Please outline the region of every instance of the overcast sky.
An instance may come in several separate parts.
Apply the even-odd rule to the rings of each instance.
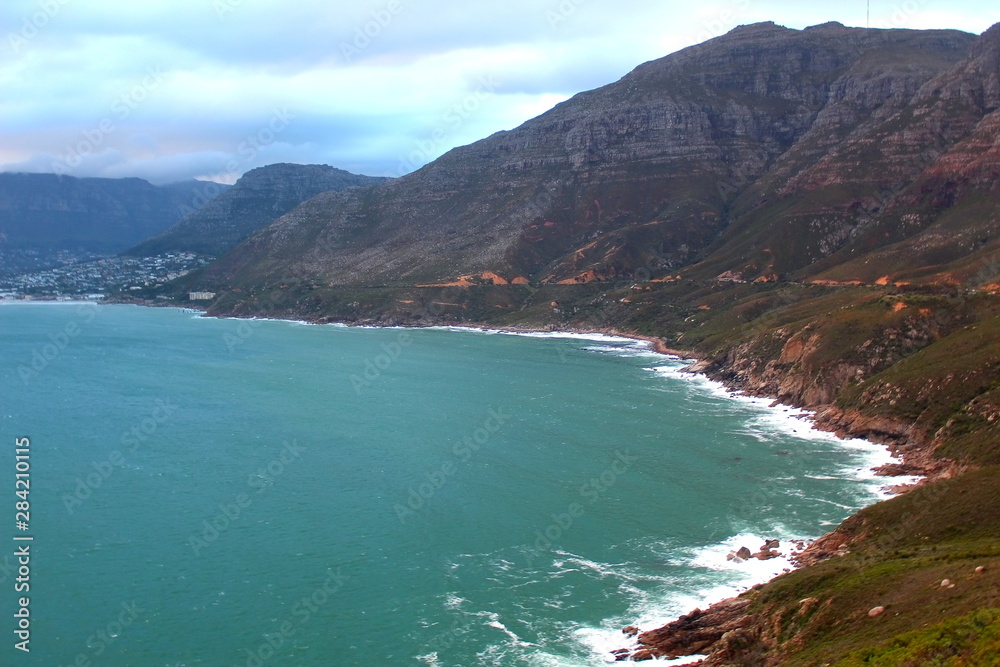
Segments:
[[[505,0],[494,2],[456,2],[452,0],[117,0],[4,0],[0,9],[0,171],[58,172],[78,176],[141,177],[160,184],[194,177],[232,183],[248,169],[277,162],[322,163],[369,175],[403,175],[454,147],[521,124],[577,92],[613,82],[639,64],[724,33],[738,25],[767,20],[798,29],[835,19],[851,27],[866,25],[866,1],[817,2],[750,0],[703,2],[664,0]],[[871,27],[954,28],[979,34],[1000,19],[996,0],[871,0]]]

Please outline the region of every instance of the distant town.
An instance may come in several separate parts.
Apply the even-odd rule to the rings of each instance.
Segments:
[[[209,263],[214,258],[187,253],[170,253],[153,257],[139,258],[95,255],[91,253],[76,253],[65,251],[57,256],[58,265],[44,269],[0,277],[0,300],[69,299],[84,299],[99,300],[132,292],[138,292],[167,283]]]

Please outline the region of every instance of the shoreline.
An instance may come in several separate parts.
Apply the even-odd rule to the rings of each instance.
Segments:
[[[640,341],[648,345],[651,351],[674,359],[694,362],[683,371],[718,384],[730,395],[771,400],[771,407],[783,406],[805,413],[809,429],[832,434],[840,440],[859,439],[883,448],[893,458],[899,461],[868,468],[871,472],[883,477],[900,476],[919,477],[913,484],[881,486],[890,495],[875,499],[868,507],[905,493],[926,482],[930,473],[924,464],[910,460],[914,454],[910,450],[855,433],[844,427],[836,428],[827,421],[822,421],[824,412],[833,406],[808,408],[782,403],[775,396],[761,396],[743,390],[707,372],[709,362],[701,355],[691,350],[679,350],[669,347],[658,337],[606,328],[584,329],[580,330],[532,327],[495,326],[457,322],[428,325],[386,325],[354,324],[329,320],[250,318],[228,315],[207,315],[206,309],[180,307],[220,319],[269,319],[276,321],[365,328],[397,329],[449,329],[510,334],[545,334],[573,336],[601,335],[624,340]],[[658,650],[654,644],[641,644],[639,637],[663,633],[675,628],[681,632],[690,631],[690,626],[705,623],[702,632],[713,633],[738,627],[744,620],[745,594],[769,583],[787,573],[840,554],[836,526],[814,538],[803,540],[804,549],[792,548],[783,555],[789,566],[765,580],[749,584],[737,595],[716,599],[706,598],[705,609],[697,608],[659,627],[643,630],[630,625],[622,629],[622,647],[607,654],[616,661],[625,660],[667,658],[667,663],[684,667],[697,667],[712,652],[702,644],[695,652],[680,654]],[[625,645],[632,636],[631,648]],[[857,510],[843,520],[856,515]],[[634,628],[635,634],[625,632]]]
[[[806,413],[809,429],[833,434],[841,440],[860,439],[881,447],[900,462],[869,468],[877,475],[884,477],[905,476],[920,477],[915,483],[902,485],[885,485],[893,498],[929,481],[930,472],[924,462],[911,460],[919,454],[919,447],[900,447],[898,443],[881,442],[865,435],[852,433],[847,426],[830,421],[824,414],[834,406],[806,408],[778,402],[776,397],[759,395],[745,391],[707,372],[708,361],[695,351],[672,349],[657,337],[607,328],[583,329],[578,330],[536,327],[496,326],[456,322],[422,325],[388,325],[356,324],[332,320],[276,318],[233,315],[210,315],[206,308],[193,305],[128,301],[124,302],[81,301],[39,301],[11,303],[30,303],[114,305],[173,308],[217,319],[252,320],[362,328],[391,329],[450,329],[511,334],[544,334],[574,336],[601,335],[624,340],[640,341],[648,345],[651,351],[674,359],[693,361],[684,371],[718,384],[730,395],[770,400],[773,407],[782,406]],[[697,608],[658,628],[637,631],[635,635],[623,634],[622,645],[628,643],[629,636],[633,637],[632,646],[611,653],[618,660],[647,659],[667,656],[694,661],[674,664],[697,666],[706,654],[703,650],[687,654],[663,653],[652,644],[638,643],[639,638],[674,629],[678,631],[687,630],[690,625],[704,621],[707,628],[730,626],[734,621],[735,615],[743,610],[743,595],[787,573],[839,554],[829,543],[838,541],[835,527],[808,542],[804,550],[790,550],[784,555],[791,567],[763,581],[752,584],[735,596],[706,601],[704,610]],[[889,498],[880,498],[865,507],[879,503]],[[893,471],[881,471],[889,467]]]

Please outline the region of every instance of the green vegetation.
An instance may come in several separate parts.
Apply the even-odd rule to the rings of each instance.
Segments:
[[[926,629],[902,634],[879,646],[858,651],[837,663],[837,667],[893,667],[901,665],[937,666],[946,667],[983,667],[1000,665],[1000,609],[976,611],[959,618],[948,620]]]
[[[889,661],[894,654],[878,647],[922,647],[942,629],[942,621],[955,618],[954,634],[944,634],[936,647],[948,646],[960,656],[975,656],[980,649],[996,646],[997,635],[963,633],[959,628],[975,626],[983,617],[982,610],[1000,608],[1000,540],[994,523],[1000,514],[1000,496],[995,491],[1000,468],[991,467],[928,486],[868,508],[846,521],[833,535],[834,541],[846,545],[848,555],[836,556],[785,575],[754,592],[753,613],[773,619],[771,635],[758,636],[784,664],[801,665],[836,664],[918,665],[933,664],[991,664],[978,662],[949,663]],[[868,611],[883,606],[883,613],[871,617]]]

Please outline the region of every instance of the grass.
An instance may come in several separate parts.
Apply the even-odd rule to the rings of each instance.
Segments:
[[[948,620],[928,628],[901,634],[878,646],[860,650],[837,662],[837,667],[895,667],[903,665],[953,667],[991,666],[1000,665],[1000,609],[981,609],[958,618]]]
[[[981,465],[1000,463],[1000,451],[995,414],[1000,407],[1000,316],[992,315],[993,303],[970,304],[972,317],[979,317],[859,384],[844,389],[839,400],[840,407],[857,409],[864,414],[886,416],[912,423],[928,434],[938,434],[945,442],[938,454],[944,457]]]
[[[836,557],[785,575],[755,591],[753,614],[770,619],[760,640],[771,644],[773,653],[782,656],[782,664],[801,665],[844,664],[919,665],[936,663],[885,662],[894,654],[881,648],[944,646],[946,642],[929,641],[946,622],[967,617],[973,620],[981,610],[1000,608],[1000,494],[996,493],[1000,467],[990,467],[920,489],[867,508],[845,522],[836,532],[849,546],[849,555]],[[982,646],[994,647],[996,636],[980,646],[980,639],[958,631],[950,645],[960,655],[976,655]],[[876,606],[885,607],[885,613],[873,618],[867,613]],[[970,620],[959,620],[955,629],[975,624]],[[882,662],[856,662],[875,657]],[[940,585],[946,578],[954,587]],[[939,664],[990,664],[972,662]]]

